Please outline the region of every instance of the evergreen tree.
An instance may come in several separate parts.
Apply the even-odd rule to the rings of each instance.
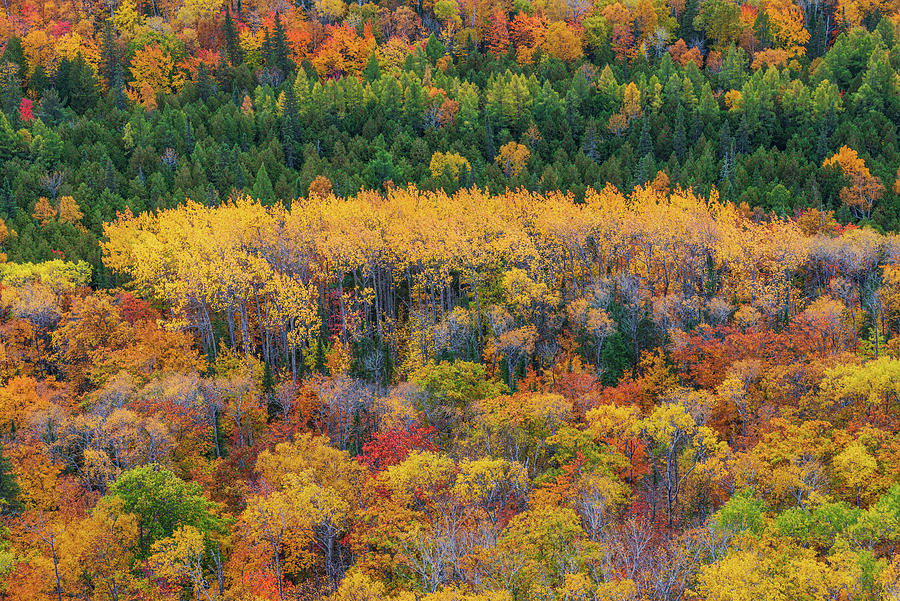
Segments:
[[[290,81],[285,87],[284,93],[285,97],[283,109],[282,128],[282,144],[284,149],[286,165],[290,168],[295,168],[296,147],[298,143],[299,123],[298,111],[294,86]]]
[[[99,68],[99,72],[106,82],[109,88],[112,89],[113,84],[117,82],[117,74],[121,71],[122,67],[119,54],[119,50],[116,44],[111,20],[107,19],[104,24],[104,30],[101,42],[101,55]]]
[[[680,26],[680,37],[687,42],[692,42],[697,35],[697,32],[694,26],[694,21],[699,13],[699,0],[686,0]]]
[[[598,143],[597,140],[597,134],[595,121],[592,118],[588,123],[584,136],[583,151],[586,156],[592,160],[596,161],[598,157],[597,150]]]
[[[370,82],[377,81],[380,77],[380,66],[374,49],[372,50],[366,65],[363,74],[365,81]]]
[[[743,154],[749,152],[749,127],[746,112],[743,112],[742,115],[738,132],[736,147],[738,153]]]
[[[263,34],[263,39],[260,48],[260,53],[264,62],[266,67],[271,68],[275,68],[272,46],[271,33],[269,29],[266,29]]]
[[[651,134],[651,130],[648,116],[644,116],[640,137],[638,149],[641,156],[644,156],[653,152],[653,144]]]
[[[652,151],[644,155],[639,162],[635,174],[634,186],[643,186],[651,181],[655,174],[655,160]]]
[[[821,162],[831,154],[829,140],[828,129],[824,120],[823,121],[820,128],[817,145],[817,163],[821,164]]]
[[[683,161],[685,155],[687,142],[684,119],[684,110],[680,102],[676,110],[675,129],[673,139],[673,150],[679,162]]]
[[[483,142],[484,155],[488,162],[493,161],[496,154],[496,148],[494,142],[494,134],[492,126],[489,119],[485,119]]]
[[[10,463],[3,453],[2,446],[0,446],[0,511],[7,513],[16,510],[19,506],[18,499],[20,492],[20,488],[17,482]]]
[[[722,165],[720,171],[720,191],[725,198],[732,196],[734,184],[733,178],[734,166],[734,141],[729,138],[728,147],[723,153]]]
[[[206,64],[201,62],[198,69],[198,90],[202,99],[206,102],[210,98],[215,95],[215,83],[211,76],[208,68]]]
[[[2,56],[3,60],[16,65],[16,73],[20,83],[25,79],[27,72],[27,63],[21,43],[21,39],[17,36],[12,36],[7,40],[7,44]]]
[[[22,97],[22,91],[18,74],[18,67],[13,63],[5,62],[0,65],[0,104],[4,113],[15,123],[18,121],[18,110]]]
[[[764,11],[760,11],[755,19],[753,27],[755,33],[760,43],[760,49],[766,49],[772,46],[772,41],[768,14]]]
[[[733,149],[733,143],[730,131],[729,121],[725,120],[721,129],[720,136],[720,156],[724,157]]]
[[[315,370],[320,373],[324,374],[326,365],[326,354],[321,335],[317,339],[315,354]]]
[[[429,60],[433,63],[435,62],[445,54],[446,50],[444,44],[440,42],[433,32],[430,34],[425,46],[425,53]]]
[[[115,170],[110,157],[107,156],[105,164],[106,188],[111,192],[115,192],[116,190]],[[138,173],[143,181],[143,172]]]
[[[275,18],[274,30],[270,39],[270,49],[272,65],[281,71],[285,76],[293,70],[294,66],[290,56],[290,51],[283,24],[279,13],[276,13]]]
[[[262,202],[270,202],[274,201],[275,197],[274,189],[266,169],[265,163],[263,163],[257,173],[251,195]]]
[[[4,178],[2,188],[0,188],[0,202],[2,202],[2,209],[7,219],[15,219],[18,213],[18,207],[14,200],[12,187],[9,178]]]
[[[58,91],[62,102],[70,107],[81,115],[95,106],[99,97],[98,86],[93,71],[80,54],[72,61],[61,59],[55,78],[54,85]],[[111,85],[111,91],[115,94],[115,87]],[[121,70],[113,75],[118,78]]]
[[[35,68],[29,80],[28,87],[39,95],[37,96],[43,96],[43,93],[50,87],[50,79],[48,76],[46,71],[43,66],[39,64]]]
[[[109,98],[113,105],[120,110],[124,110],[126,105],[126,100],[124,79],[124,75],[122,69],[118,69],[114,76],[114,80],[109,92]]]
[[[225,9],[224,33],[226,53],[232,65],[237,66],[243,62],[243,55],[242,50],[239,44],[239,39],[236,27],[230,11],[230,2],[225,2]]]
[[[189,116],[186,116],[185,130],[184,141],[188,154],[193,153],[195,145],[195,140],[193,128],[191,121]]]
[[[38,115],[44,122],[55,126],[63,119],[63,106],[59,95],[56,89],[51,87],[43,96],[41,100]]]
[[[692,123],[690,136],[691,138],[692,144],[696,144],[699,140],[704,128],[704,125],[702,117],[699,111],[695,110],[692,113]]]

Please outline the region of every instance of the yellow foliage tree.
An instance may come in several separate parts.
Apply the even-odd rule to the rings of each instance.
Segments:
[[[59,202],[59,210],[58,217],[60,222],[74,225],[78,225],[83,217],[84,216],[75,200],[72,196],[61,196]]]
[[[47,225],[51,220],[57,216],[57,210],[51,204],[48,198],[42,196],[38,200],[35,205],[32,215],[33,218],[41,223],[41,225]]]
[[[432,177],[436,179],[445,177],[455,182],[470,171],[471,167],[469,161],[457,153],[443,153],[438,151],[433,154],[429,166]]]
[[[870,215],[875,202],[881,197],[885,189],[879,178],[871,174],[864,161],[858,155],[856,151],[844,145],[833,155],[823,162],[824,167],[834,166],[840,169],[844,176],[850,181],[850,185],[841,189],[840,194],[842,200],[856,217],[867,219]]]
[[[140,90],[143,97],[145,87],[149,87],[154,93],[163,93],[170,94],[179,91],[184,83],[184,75],[176,64],[175,58],[158,44],[151,44],[135,51],[131,61],[130,67],[134,89]]]
[[[517,177],[526,169],[527,162],[530,157],[530,150],[525,146],[515,142],[508,142],[502,146],[495,160],[498,165],[508,178]]]

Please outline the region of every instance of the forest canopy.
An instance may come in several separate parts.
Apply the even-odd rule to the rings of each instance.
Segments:
[[[900,155],[900,4],[895,0],[552,0],[284,1],[252,0],[7,0],[0,11],[0,599],[50,601],[867,601],[900,599]]]
[[[104,224],[129,208],[134,214],[177,206],[188,199],[215,207],[237,192],[270,204],[330,191],[341,197],[397,186],[451,192],[474,185],[496,194],[521,187],[536,192],[572,191],[577,201],[611,183],[625,193],[664,174],[669,183],[788,218],[808,208],[833,212],[841,224],[866,222],[883,230],[897,230],[900,100],[897,2],[792,2],[786,1],[678,0],[634,3],[549,0],[496,5],[478,0],[372,4],[326,0],[293,5],[261,2],[60,2],[36,4],[14,0],[0,16],[0,214],[10,235],[0,235],[1,251],[17,262],[38,262],[62,257],[90,262],[96,285],[114,286],[97,250]]]

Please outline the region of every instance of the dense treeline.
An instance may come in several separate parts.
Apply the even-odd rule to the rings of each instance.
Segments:
[[[0,594],[10,599],[153,599],[479,601],[552,600],[891,600],[900,588],[900,486],[897,481],[900,384],[900,244],[896,236],[838,223],[831,213],[812,209],[785,219],[667,185],[659,179],[627,196],[610,187],[576,201],[573,194],[463,190],[453,195],[407,188],[346,198],[316,192],[285,207],[244,197],[212,207],[194,203],[137,216],[127,211],[104,227],[103,260],[133,291],[90,290],[91,266],[65,261],[0,264],[0,436],[0,499],[5,527],[0,548]]]
[[[814,298],[828,291],[837,277],[845,284],[845,302],[857,303],[858,324],[876,347],[889,337],[880,297],[881,265],[895,256],[894,238],[855,228],[844,233],[829,212],[809,211],[799,219],[756,221],[730,203],[699,199],[692,192],[645,187],[626,197],[610,187],[599,193],[589,189],[583,204],[559,193],[543,196],[523,191],[492,196],[471,188],[451,196],[408,189],[392,191],[386,198],[371,192],[347,200],[316,194],[285,209],[280,203],[268,208],[249,198],[211,208],[196,204],[139,216],[125,215],[105,227],[105,265],[127,275],[131,286],[164,302],[180,328],[196,332],[207,355],[214,356],[220,340],[298,378],[321,344],[336,336],[342,345],[356,345],[359,375],[387,383],[395,379],[394,366],[399,366],[401,379],[431,359],[475,359],[503,355],[507,360],[507,383],[514,388],[514,372],[534,361],[552,366],[565,320],[555,313],[565,306],[578,306],[569,328],[586,327],[579,345],[608,385],[616,384],[624,370],[637,365],[642,352],[670,340],[668,326],[690,331],[702,322],[727,316],[735,303],[753,306],[745,317],[779,328],[797,313],[796,289]],[[511,303],[505,312],[489,309],[498,297]],[[486,346],[485,336],[493,333],[494,347]]]
[[[900,211],[900,6],[897,1],[559,0],[381,2],[221,0],[6,1],[0,19],[0,599],[48,601],[385,601],[867,601],[900,599]]]
[[[214,207],[237,191],[269,203],[330,189],[341,196],[414,184],[421,189],[454,190],[474,184],[495,193],[520,186],[535,191],[568,190],[580,201],[586,189],[613,184],[623,191],[653,181],[659,172],[675,183],[786,217],[807,206],[834,211],[841,224],[866,218],[883,228],[897,228],[900,37],[893,5],[818,4],[807,6],[774,1],[740,6],[721,0],[645,3],[629,8],[619,3],[517,4],[499,11],[476,4],[438,2],[434,6],[344,5],[341,1],[317,3],[308,12],[290,7],[273,7],[188,3],[183,7],[125,2],[104,9],[70,6],[10,8],[0,23],[9,36],[2,56],[0,146],[0,208],[11,234],[1,243],[11,260],[84,259],[94,267],[96,284],[111,285],[96,248],[103,224],[128,207],[133,213],[175,206],[188,198]],[[855,155],[831,165],[825,161],[845,147]]]

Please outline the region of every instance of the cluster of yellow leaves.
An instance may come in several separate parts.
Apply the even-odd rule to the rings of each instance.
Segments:
[[[526,169],[527,162],[530,157],[530,152],[526,146],[515,142],[508,142],[501,147],[495,161],[508,178],[517,177]]]
[[[836,153],[823,162],[823,167],[836,166],[850,182],[850,186],[843,187],[840,193],[842,201],[856,213],[863,217],[868,217],[877,199],[881,197],[885,189],[880,179],[871,174],[863,159],[859,157],[856,151],[846,146],[842,146]]]
[[[433,178],[437,178],[446,177],[455,182],[459,180],[461,176],[465,176],[471,169],[469,161],[457,153],[449,153],[435,152],[432,156],[429,167]]]
[[[712,601],[749,601],[759,599],[782,601],[797,599],[825,600],[836,599],[853,599],[860,586],[861,569],[857,555],[848,551],[831,556],[825,561],[820,560],[814,551],[790,544],[770,546],[764,543],[745,545],[729,552],[724,559],[701,567],[696,591],[700,598]]]
[[[225,320],[238,348],[249,354],[257,344],[284,330],[292,348],[307,352],[311,333],[318,331],[323,312],[336,312],[342,345],[361,332],[385,334],[385,326],[395,318],[384,290],[385,277],[409,281],[416,304],[407,321],[394,329],[404,374],[434,358],[446,338],[438,326],[452,317],[440,302],[459,273],[464,286],[477,295],[487,275],[500,265],[504,306],[481,306],[482,315],[497,316],[492,352],[515,362],[516,354],[531,347],[532,335],[519,327],[537,312],[558,307],[558,290],[572,290],[570,317],[601,345],[611,323],[604,315],[602,290],[616,282],[632,308],[653,300],[653,315],[677,342],[693,316],[707,312],[730,320],[730,305],[740,305],[734,321],[746,328],[802,312],[812,341],[827,352],[841,351],[848,330],[835,303],[802,307],[795,274],[813,257],[841,270],[871,269],[890,254],[891,240],[867,229],[823,237],[793,219],[753,220],[736,206],[659,184],[625,195],[612,188],[587,191],[585,202],[577,205],[570,196],[557,193],[542,195],[520,190],[493,196],[472,188],[450,194],[395,188],[382,195],[370,191],[347,199],[317,192],[287,210],[280,205],[265,207],[246,198],[211,208],[192,203],[152,215],[124,215],[105,227],[104,260],[111,269],[128,274],[139,289],[169,303],[176,310],[172,328],[192,324],[211,345],[213,317]],[[524,172],[528,148],[513,141],[503,147],[497,161],[510,176]],[[329,286],[345,283],[336,305],[322,305],[321,286]],[[723,279],[721,297],[707,298],[696,291],[707,289],[711,278]],[[627,114],[640,111],[639,92],[625,90]]]

